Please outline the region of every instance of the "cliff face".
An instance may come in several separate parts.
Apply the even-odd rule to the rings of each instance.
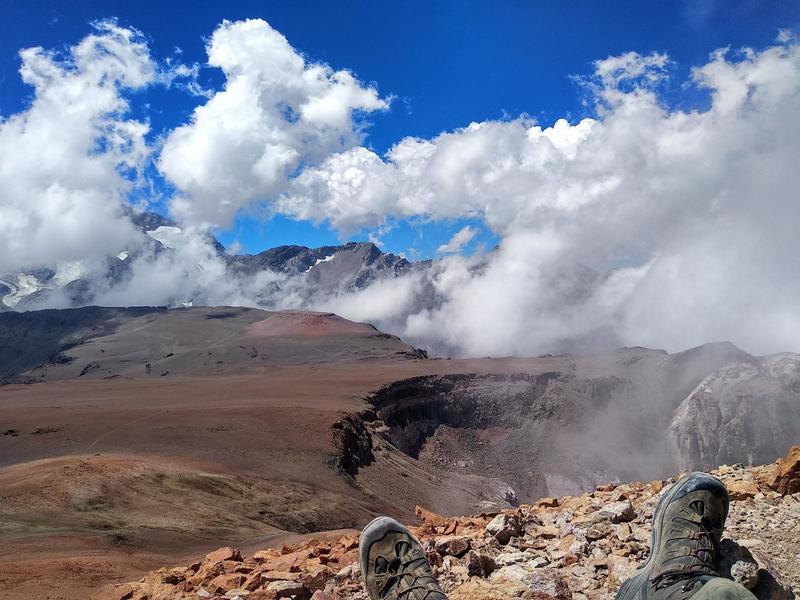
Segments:
[[[466,517],[444,517],[418,507],[419,526],[412,529],[423,543],[434,570],[452,600],[498,600],[510,598],[536,598],[540,600],[612,599],[619,586],[647,556],[652,514],[659,497],[675,479],[661,481],[600,486],[593,492],[577,496],[544,499],[518,508]],[[186,600],[195,598],[257,600],[287,598],[323,600],[366,599],[357,563],[358,533],[323,534],[295,545],[262,550],[246,557],[234,548],[222,548],[185,567],[164,568],[147,575],[138,582],[110,585],[93,596],[93,600]],[[713,472],[725,482],[732,496],[731,510],[721,547],[720,572],[750,588],[759,600],[793,600],[800,583],[800,447],[794,447],[788,456],[772,465],[758,467],[724,466]]]
[[[789,446],[800,438],[800,404],[797,399],[800,388],[800,356],[795,354],[779,354],[765,357],[751,357],[745,361],[733,361],[708,376],[687,396],[676,410],[670,428],[680,453],[684,468],[695,469],[733,462],[760,464],[784,453]]]

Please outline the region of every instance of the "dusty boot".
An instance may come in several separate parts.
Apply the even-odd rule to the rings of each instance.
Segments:
[[[723,483],[711,475],[696,472],[686,475],[672,486],[660,500],[654,512],[650,556],[633,577],[625,582],[616,596],[616,600],[685,600],[697,594],[696,600],[718,600],[724,598],[755,598],[748,590],[729,580],[720,578],[717,569],[718,548],[729,507],[728,493]]]
[[[424,551],[419,543],[402,524],[388,517],[377,517],[362,532],[359,543],[360,567],[365,586],[371,600],[447,600],[431,570]]]

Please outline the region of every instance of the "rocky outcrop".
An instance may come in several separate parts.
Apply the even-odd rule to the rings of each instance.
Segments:
[[[660,495],[673,480],[618,485],[608,483],[585,495],[543,499],[518,508],[466,517],[445,517],[419,507],[417,513],[420,523],[413,531],[420,538],[436,576],[452,600],[499,600],[511,598],[535,598],[541,600],[611,600],[621,584],[647,556],[652,514]],[[319,538],[276,549],[262,550],[244,558],[237,549],[223,547],[191,565],[153,571],[137,582],[108,586],[93,596],[94,600],[169,600],[208,599],[272,600],[283,598],[322,600],[366,600],[357,561],[358,535],[352,534],[334,538]],[[720,554],[720,572],[751,590],[759,600],[792,600],[800,580],[800,493],[786,494],[771,486],[781,484],[786,462],[763,467],[725,466],[714,472],[732,489],[752,486],[753,493],[734,498]]]
[[[706,469],[719,464],[741,462],[749,464],[761,464],[785,453],[789,446],[800,438],[800,355],[787,353],[759,358],[752,357],[746,361],[734,361],[717,370],[706,378],[688,395],[675,412],[670,428],[683,462],[682,467],[688,469]]]
[[[347,415],[332,425],[333,444],[336,451],[335,459],[335,467],[341,472],[354,478],[358,472],[359,468],[370,464],[374,460],[373,452],[372,437],[367,429],[361,416]]]
[[[800,492],[800,446],[794,446],[786,457],[781,458],[777,461],[773,470],[769,475],[768,486],[781,494],[792,494]]]

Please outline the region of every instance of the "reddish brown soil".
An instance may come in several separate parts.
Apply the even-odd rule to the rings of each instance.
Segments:
[[[303,311],[282,311],[250,325],[246,331],[248,335],[255,337],[282,336],[310,336],[314,337],[338,334],[358,334],[367,335],[376,333],[375,329],[368,324],[349,321],[331,313],[315,313]]]
[[[447,475],[427,469],[399,452],[377,451],[375,463],[360,473],[358,487],[334,470],[331,426],[346,413],[365,409],[367,395],[384,384],[417,375],[462,372],[516,372],[541,367],[538,361],[453,361],[386,358],[284,367],[260,365],[255,372],[231,375],[101,379],[77,378],[27,385],[11,385],[0,388],[0,421],[3,431],[13,429],[17,435],[0,435],[0,598],[83,598],[101,582],[128,580],[158,564],[197,554],[225,543],[256,547],[284,543],[289,531],[359,527],[377,513],[407,515],[420,500],[440,510],[465,511],[463,489],[478,492],[481,482],[464,476],[441,492]]]

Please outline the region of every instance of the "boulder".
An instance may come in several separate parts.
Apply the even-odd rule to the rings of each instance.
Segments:
[[[209,562],[222,562],[228,560],[237,561],[241,561],[242,557],[239,550],[229,547],[222,547],[206,555],[205,560]]]
[[[492,519],[486,526],[486,531],[497,539],[500,544],[504,545],[508,543],[512,537],[517,537],[520,533],[520,525],[519,518],[514,515],[510,515],[505,513],[501,513]]]
[[[537,600],[570,600],[572,597],[566,578],[553,569],[540,569],[530,574],[526,579],[527,589],[522,597],[526,599]]]
[[[422,524],[432,529],[447,524],[448,519],[434,512],[428,510],[418,505],[415,508],[415,514]]]
[[[608,521],[612,523],[620,523],[632,521],[637,516],[629,499],[624,501],[612,502],[602,507],[591,515],[591,522],[596,523],[604,521]]]
[[[794,446],[790,450],[787,456],[776,461],[771,473],[767,476],[766,481],[769,488],[783,495],[793,494],[800,492],[800,446]]]
[[[470,538],[465,536],[450,535],[438,538],[435,541],[435,547],[437,552],[444,556],[449,555],[459,557],[463,556],[470,549],[471,545]]]
[[[277,598],[284,598],[303,594],[304,590],[303,584],[299,582],[285,580],[287,581],[274,581],[269,583],[266,589],[275,593]]]
[[[755,482],[751,480],[730,480],[725,483],[731,500],[743,500],[754,497],[759,491]]]
[[[791,587],[778,575],[777,571],[766,556],[758,550],[759,544],[754,544],[750,547],[725,538],[720,544],[720,554],[719,558],[720,574],[733,580],[751,590],[758,600],[794,600],[795,597]],[[746,539],[739,542],[746,543]]]

